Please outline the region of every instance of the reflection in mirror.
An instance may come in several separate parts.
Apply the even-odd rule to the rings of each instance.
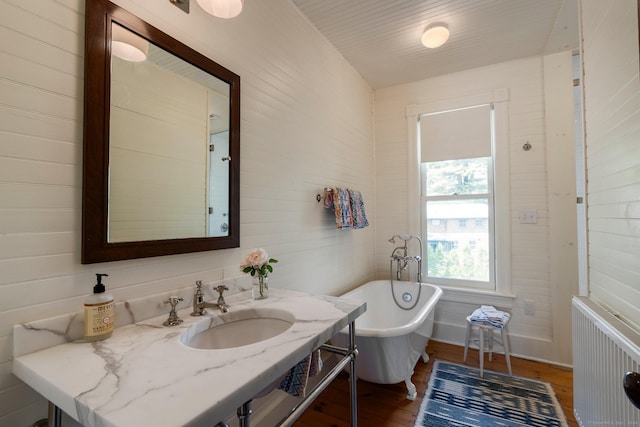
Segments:
[[[85,30],[85,75],[82,222],[82,264],[239,247],[240,80],[239,76],[107,0],[93,0],[86,3]]]
[[[112,48],[112,56],[124,59],[128,61],[137,62],[143,61],[147,59],[149,48],[149,42],[136,34],[119,25],[114,23],[112,26],[112,40],[111,44]]]
[[[228,235],[226,220],[228,209],[229,84],[199,69],[151,43],[148,43],[146,60],[135,62],[113,54],[111,60],[111,84],[110,109],[108,242],[121,242]],[[141,38],[113,22],[112,36],[125,34],[128,41]]]

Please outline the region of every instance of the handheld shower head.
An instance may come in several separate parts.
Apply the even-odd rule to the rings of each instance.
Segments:
[[[409,235],[393,235],[391,239],[387,240],[391,243],[396,243],[394,238],[398,238],[403,241],[406,242],[412,239],[415,236]]]

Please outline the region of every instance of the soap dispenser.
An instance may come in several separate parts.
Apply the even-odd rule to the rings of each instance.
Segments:
[[[84,337],[86,341],[96,341],[105,339],[111,336],[113,330],[114,314],[114,307],[113,296],[109,293],[105,291],[105,287],[102,283],[102,278],[108,274],[96,274],[96,283],[93,289],[93,293],[87,296],[84,302]]]

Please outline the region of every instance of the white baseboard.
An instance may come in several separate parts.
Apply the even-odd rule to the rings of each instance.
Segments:
[[[551,356],[554,352],[554,343],[547,339],[543,339],[536,337],[520,335],[509,333],[509,343],[512,356],[520,358],[554,365],[568,368],[572,368],[572,365],[554,360]],[[435,322],[431,340],[464,347],[466,326],[447,323]]]

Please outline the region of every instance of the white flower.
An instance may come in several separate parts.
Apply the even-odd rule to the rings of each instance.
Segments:
[[[241,265],[240,268],[243,269],[247,267],[252,267],[256,269],[260,268],[269,261],[268,255],[264,249],[260,248],[253,248],[250,252]]]
[[[269,263],[274,263],[278,261],[269,257],[266,251],[262,248],[253,248],[240,265],[240,270],[246,273],[251,273],[252,277],[257,273],[260,275],[265,276],[273,270]]]

